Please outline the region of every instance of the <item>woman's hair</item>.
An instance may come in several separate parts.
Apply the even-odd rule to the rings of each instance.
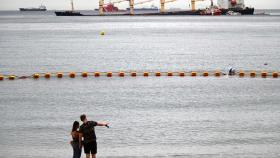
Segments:
[[[72,133],[73,131],[77,131],[77,130],[79,127],[79,122],[78,121],[74,121],[72,129]]]

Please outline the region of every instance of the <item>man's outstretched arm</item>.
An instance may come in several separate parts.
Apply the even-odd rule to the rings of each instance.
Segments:
[[[97,126],[104,126],[109,127],[107,122],[97,122]]]

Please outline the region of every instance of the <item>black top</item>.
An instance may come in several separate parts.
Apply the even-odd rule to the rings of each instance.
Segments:
[[[96,136],[94,127],[97,126],[97,122],[93,121],[88,121],[87,123],[83,123],[80,127],[80,128],[79,132],[83,134],[84,139],[84,143],[88,143],[96,140]]]

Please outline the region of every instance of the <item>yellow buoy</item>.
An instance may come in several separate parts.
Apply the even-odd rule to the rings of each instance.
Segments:
[[[36,79],[40,78],[40,74],[36,73],[37,74],[33,74],[33,78]]]
[[[148,77],[149,75],[149,73],[148,72],[144,72],[143,75],[144,77]]]
[[[107,72],[107,77],[112,77],[112,72]]]
[[[255,71],[251,71],[253,72],[250,72],[250,77],[255,77],[256,76],[256,72]]]
[[[179,76],[182,77],[186,76],[185,75],[185,73],[183,72],[179,72]]]
[[[16,77],[13,75],[9,75],[11,76],[8,76],[9,81],[10,80],[14,80]]]
[[[171,72],[167,72],[167,76],[173,76],[173,73]]]
[[[0,75],[0,80],[4,80],[4,76]]]
[[[239,72],[239,77],[244,77],[245,75],[246,74],[242,71]]]
[[[45,73],[44,77],[45,75],[45,79],[46,77],[47,79],[51,77],[51,74],[49,73]]]
[[[219,71],[215,71],[214,74],[215,77],[220,77],[221,76],[221,72]]]
[[[100,75],[100,72],[94,72],[94,76],[97,77],[101,76]]]
[[[85,78],[88,77],[88,73],[87,72],[83,72],[82,71],[81,76]]]
[[[131,76],[134,77],[138,76],[137,75],[137,73],[135,72],[131,72]]]
[[[161,73],[159,72],[155,72],[155,76],[159,77],[160,75],[161,77]]]
[[[57,73],[57,78],[62,78],[63,76],[63,74],[61,73]]]
[[[104,30],[103,32],[102,30],[100,33],[101,36],[104,36],[105,34]]]
[[[191,72],[191,75],[192,77],[197,76],[197,72]]]
[[[278,78],[278,72],[273,72],[272,75],[273,78]]]
[[[76,74],[74,72],[70,72],[69,75],[70,78],[75,78]]]
[[[209,76],[209,73],[207,72],[203,72],[203,76],[205,77]]]
[[[119,77],[124,77],[125,75],[125,73],[123,72],[119,72]]]
[[[267,76],[267,72],[263,71],[262,73],[261,71],[261,76],[262,78],[266,78]]]

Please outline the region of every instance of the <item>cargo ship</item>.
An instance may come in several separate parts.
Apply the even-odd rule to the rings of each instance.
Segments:
[[[222,15],[226,15],[229,11],[234,11],[232,12],[240,13],[242,15],[253,15],[254,13],[254,8],[246,7],[245,8],[244,0],[219,0],[217,1],[219,8],[220,6],[220,9],[222,13]]]
[[[20,11],[47,11],[46,6],[42,5],[41,5],[37,8],[33,8],[35,7],[29,8],[19,8]]]
[[[56,16],[82,16],[84,15],[79,12],[74,11],[74,5],[73,0],[71,0],[71,10],[67,11],[55,11]]]

